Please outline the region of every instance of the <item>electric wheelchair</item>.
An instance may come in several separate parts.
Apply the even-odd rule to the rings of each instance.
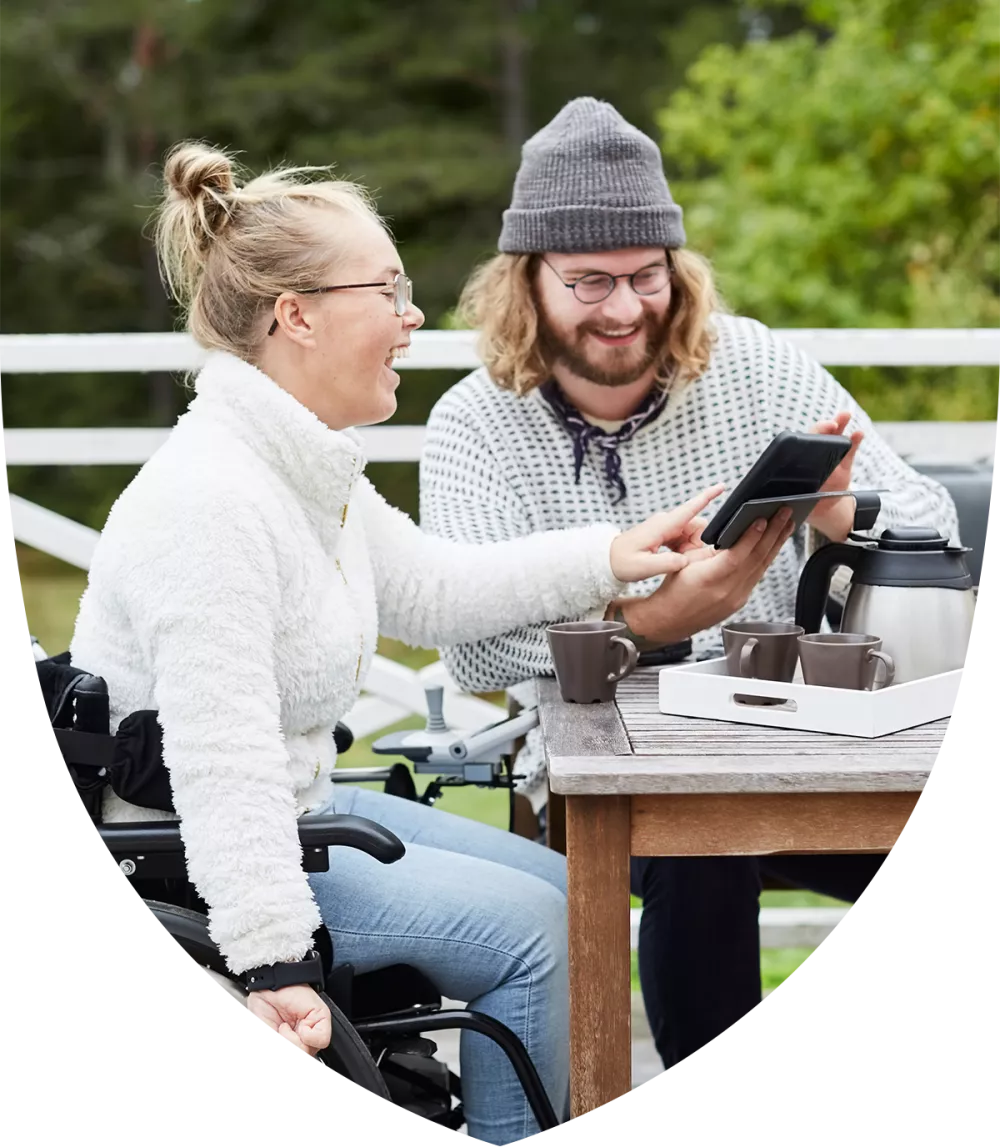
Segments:
[[[49,659],[35,643],[36,669],[57,742],[75,787],[110,853],[158,920],[189,955],[243,1000],[247,993],[240,977],[232,975],[208,933],[207,908],[188,879],[180,831],[174,820],[101,824],[101,800],[108,786],[123,799],[145,807],[173,811],[156,712],[148,711],[128,715],[111,736],[106,682],[70,664],[68,653]],[[333,1033],[329,1046],[317,1056],[326,1066],[382,1097],[429,1120],[457,1130],[464,1124],[460,1078],[436,1057],[437,1045],[425,1034],[448,1029],[468,1029],[493,1040],[507,1056],[542,1131],[560,1123],[533,1063],[519,1038],[506,1026],[481,1012],[443,1009],[440,991],[418,968],[400,964],[361,974],[338,962],[329,933],[322,926],[314,936],[315,957],[322,965],[321,995],[331,1011]],[[330,848],[347,847],[361,850],[386,865],[402,858],[406,848],[393,833],[371,820],[352,815],[330,814],[302,816],[299,827],[304,872],[327,871]],[[410,770],[400,761],[388,768],[375,770],[347,769],[336,781],[384,780],[387,792],[418,800]],[[444,783],[485,783],[489,780],[462,782],[460,765],[432,785],[425,803],[431,803]],[[346,752],[354,739],[346,727],[338,724],[335,736],[338,753]],[[426,763],[435,754],[418,745],[409,758]],[[438,711],[427,724],[446,731]]]

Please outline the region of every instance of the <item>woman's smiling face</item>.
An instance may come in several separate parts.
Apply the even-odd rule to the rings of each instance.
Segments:
[[[280,337],[288,337],[297,347],[295,370],[273,371],[292,394],[332,428],[372,425],[389,419],[396,410],[395,392],[401,379],[392,366],[393,359],[406,356],[412,332],[424,323],[423,313],[410,302],[402,316],[396,314],[394,277],[404,271],[393,241],[378,223],[366,216],[355,216],[346,228],[340,220],[336,239],[341,255],[331,266],[329,276],[316,286],[341,286],[349,284],[377,284],[352,289],[296,295],[288,291],[289,320]],[[262,357],[261,366],[268,373],[267,359]]]

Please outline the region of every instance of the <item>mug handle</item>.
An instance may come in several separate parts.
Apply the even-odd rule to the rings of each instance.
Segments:
[[[636,647],[629,639],[613,635],[610,639],[610,644],[621,647],[623,654],[623,664],[619,670],[610,672],[607,676],[607,683],[616,683],[634,671],[637,665],[638,657],[638,652]]]
[[[872,684],[872,690],[885,688],[892,684],[895,674],[895,667],[893,659],[886,653],[875,650],[868,650],[868,661],[876,660],[881,663],[884,670],[884,679],[879,685],[876,680],[878,673],[878,665],[876,665]]]
[[[759,644],[757,637],[749,637],[741,648],[739,665],[740,669],[740,676],[746,678],[755,676],[752,669],[754,653]]]

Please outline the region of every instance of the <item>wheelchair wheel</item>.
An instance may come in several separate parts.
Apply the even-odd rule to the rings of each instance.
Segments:
[[[339,1083],[379,1103],[393,1103],[392,1095],[366,1045],[345,1015],[324,991],[319,993],[330,1011],[330,1021],[334,1032],[329,1044],[311,1060],[332,1073]],[[201,971],[234,1006],[247,1016],[247,990],[230,978],[202,965]]]
[[[332,1022],[332,1034],[330,1043],[327,1048],[317,1054],[317,1058],[326,1065],[365,1089],[391,1102],[391,1097],[385,1081],[367,1046],[344,1014],[325,993],[319,993],[330,1010]]]

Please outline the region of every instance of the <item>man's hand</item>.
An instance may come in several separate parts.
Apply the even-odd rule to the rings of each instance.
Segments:
[[[805,521],[833,541],[844,542],[853,527],[855,511],[855,500],[850,497],[820,501]],[[864,432],[857,430],[851,434],[851,448],[821,488],[821,492],[832,492],[850,489],[853,464],[859,447],[864,438]],[[809,432],[819,434],[842,435],[851,417],[849,412],[840,412],[834,418],[817,423]]]
[[[708,547],[694,548],[687,554],[688,565],[671,576],[648,598],[620,599],[617,603],[629,629],[652,644],[665,645],[681,641],[724,621],[745,605],[752,591],[792,533],[791,510],[781,510],[768,524],[763,518],[752,524],[732,548],[719,550]]]

